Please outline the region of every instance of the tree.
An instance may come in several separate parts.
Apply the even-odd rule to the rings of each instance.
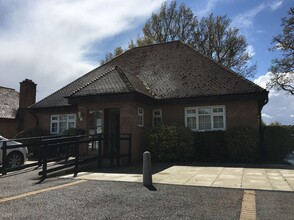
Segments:
[[[256,68],[256,65],[249,66],[248,64],[252,57],[252,55],[247,52],[247,44],[246,40],[244,36],[240,35],[239,29],[230,27],[231,21],[226,15],[222,16],[216,16],[216,17],[212,14],[209,15],[211,16],[202,18],[198,24],[197,29],[194,34],[194,40],[192,46],[216,61],[218,63],[246,77],[252,77]]]
[[[105,58],[101,60],[100,59],[100,64],[102,65],[107,62],[111,60],[117,56],[123,53],[125,51],[120,47],[116,47],[114,51],[114,53],[108,52],[105,54]]]
[[[239,29],[230,27],[231,21],[227,16],[214,16],[212,13],[208,18],[203,18],[199,21],[190,8],[188,8],[182,3],[178,8],[176,1],[172,1],[168,6],[166,2],[163,3],[159,12],[152,14],[151,18],[147,20],[142,30],[143,36],[138,36],[135,42],[132,39],[129,44],[129,48],[136,46],[141,46],[150,44],[167,42],[176,40],[180,40],[188,44],[213,59],[218,63],[246,77],[253,76],[256,68],[256,65],[249,66],[249,62],[252,56],[247,51],[247,43],[245,37],[239,34]]]
[[[177,7],[176,1],[172,1],[168,8],[166,1],[162,5],[159,14],[153,13],[150,19],[146,21],[146,22],[142,30],[143,32],[143,37],[136,40],[139,46],[142,45],[167,42],[171,41],[180,40],[187,43],[191,43],[193,39],[193,34],[195,30],[196,26],[198,22],[196,18],[190,8],[186,8],[183,2],[177,10]]]
[[[274,88],[278,90],[284,90],[294,96],[294,37],[294,7],[291,7],[289,11],[288,10],[289,17],[283,17],[281,25],[283,28],[283,33],[273,37],[272,42],[275,45],[270,49],[273,51],[278,50],[282,52],[282,58],[277,58],[272,60],[272,65],[270,71],[273,73],[269,83],[267,85],[268,89]]]

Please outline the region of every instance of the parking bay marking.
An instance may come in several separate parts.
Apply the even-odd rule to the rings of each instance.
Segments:
[[[242,204],[240,216],[240,220],[256,220],[256,195],[254,190],[244,190]]]
[[[0,200],[0,204],[3,203],[14,200],[19,199],[30,196],[45,192],[53,190],[55,190],[63,188],[70,186],[76,185],[85,182],[87,182],[87,180],[80,180],[73,182],[64,184],[62,185],[55,186],[47,188],[34,191],[25,193],[18,195],[5,198],[1,198]]]

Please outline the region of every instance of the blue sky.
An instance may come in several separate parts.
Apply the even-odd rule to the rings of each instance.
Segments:
[[[124,1],[110,0],[86,0],[82,1],[72,0],[41,0],[37,1],[29,0],[0,0],[0,85],[18,90],[19,82],[26,78],[33,79],[38,85],[37,99],[39,100],[43,98],[99,65],[99,62],[107,51],[112,51],[117,45],[126,48],[130,39],[135,39],[141,32],[144,22],[151,16],[152,12],[157,12],[163,0],[147,0],[143,1],[133,0]],[[246,37],[248,44],[248,49],[253,55],[252,63],[257,63],[257,75],[250,80],[264,87],[269,77],[268,70],[272,59],[280,54],[268,51],[271,46],[271,38],[281,32],[281,18],[287,16],[287,12],[293,4],[291,0],[197,0],[185,1],[185,5],[191,8],[198,18],[214,13],[216,15],[227,15],[232,21],[232,26],[239,28],[241,33]],[[278,121],[284,124],[294,124],[294,108],[293,97],[287,96],[281,92],[271,91],[269,102],[263,111],[263,118],[267,123]],[[178,5],[183,1],[177,1]]]

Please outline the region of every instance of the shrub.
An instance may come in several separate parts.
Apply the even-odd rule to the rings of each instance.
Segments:
[[[226,137],[227,155],[230,160],[234,162],[252,162],[256,161],[259,155],[259,139],[258,132],[256,129],[248,127],[234,127],[236,128],[229,129],[226,133]]]
[[[164,162],[173,161],[186,161],[190,160],[193,156],[193,134],[191,130],[187,128],[178,125],[174,123],[168,124],[161,124],[152,128],[148,135],[147,142],[148,140],[148,145],[147,149],[152,153],[152,159],[156,161],[166,161]]]
[[[226,149],[225,136],[225,132],[223,131],[208,131],[206,132],[196,132],[194,135],[195,140],[194,142],[195,154],[195,158],[197,161],[204,162],[221,162],[226,160]]]
[[[294,126],[268,126],[264,127],[264,139],[263,148],[265,152],[266,156],[266,160],[269,162],[282,162],[286,155],[292,151],[294,150],[294,137],[292,136],[294,133]]]

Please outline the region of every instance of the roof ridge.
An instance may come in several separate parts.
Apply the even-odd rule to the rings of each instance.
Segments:
[[[17,92],[14,88],[4,87],[5,86],[0,86],[1,89],[13,90]]]
[[[166,44],[179,43],[186,44],[180,40],[176,40],[174,41],[162,42],[160,43],[150,44],[138,46],[132,47],[134,48],[129,48],[125,51],[118,55],[108,61],[97,67],[98,68],[99,68],[106,65],[110,63],[119,57],[126,53],[128,53],[133,50],[136,49],[138,49],[148,47],[156,46]]]
[[[105,72],[100,75],[99,75],[92,80],[82,86],[75,90],[71,93],[67,96],[71,96],[73,95],[79,91],[93,83],[103,77],[107,74],[113,71],[114,69],[115,71],[115,67],[113,68],[112,68],[109,70]]]

